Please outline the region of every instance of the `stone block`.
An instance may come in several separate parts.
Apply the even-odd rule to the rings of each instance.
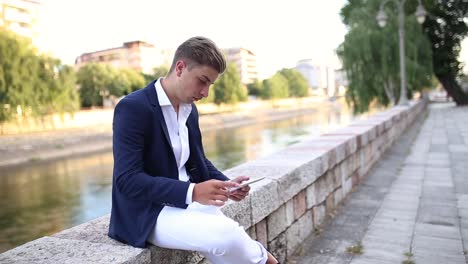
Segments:
[[[286,205],[283,205],[267,217],[268,240],[270,241],[275,239],[278,235],[286,230],[289,225],[287,222]]]
[[[349,177],[348,168],[347,164],[345,163],[347,162],[346,160],[344,161],[338,165],[339,169],[340,181],[340,186],[343,187],[345,183],[347,178]]]
[[[335,190],[334,195],[334,207],[337,208],[337,207],[341,202],[342,201],[344,196],[343,195],[344,191],[343,193],[343,188],[339,188]]]
[[[268,249],[272,255],[274,255],[280,263],[286,263],[287,255],[287,245],[286,232],[282,232],[284,233],[279,234],[275,239],[268,243]]]
[[[333,184],[333,188],[331,189],[335,189],[342,186],[342,182],[341,167],[338,165],[336,165],[332,170],[332,175],[333,179],[332,180]]]
[[[295,222],[286,230],[287,248],[287,255],[291,255],[300,243],[302,243],[308,235],[312,232],[313,229],[312,212],[308,210],[306,214],[305,214]]]
[[[314,183],[315,189],[315,194],[316,204],[322,203],[326,198],[328,195],[327,189],[326,186],[326,176],[322,176]]]
[[[355,171],[351,177],[352,183],[353,188],[359,185],[360,181],[360,174],[357,170],[356,173]]]
[[[257,239],[256,236],[256,232],[255,225],[252,226],[246,230],[246,232],[251,238],[255,240]]]
[[[326,210],[326,214],[329,214],[333,212],[335,208],[335,202],[334,200],[335,196],[333,191],[327,198],[325,204]]]
[[[95,243],[101,243],[105,244],[121,246],[125,246],[126,245],[113,239],[108,236],[108,231],[110,219],[110,214],[109,214],[90,221],[68,229],[62,231],[53,235],[52,237],[85,241]]]
[[[253,225],[251,214],[252,216],[251,203],[251,195],[249,195],[243,200],[239,202],[235,202],[230,200],[221,210],[225,215],[231,218],[236,221],[242,226],[245,228],[247,228]]]
[[[325,218],[326,214],[325,212],[326,208],[325,209],[325,204],[321,204],[317,205],[312,208],[313,214],[313,223],[315,227],[320,226],[323,222]]]
[[[294,203],[293,199],[291,199],[285,203],[286,211],[286,218],[287,224],[288,226],[292,224],[296,219],[294,217]]]
[[[55,237],[42,237],[6,252],[0,255],[0,263],[33,263],[37,264],[54,263],[80,264],[111,263],[133,263],[137,264],[150,263],[150,250],[147,249],[135,248],[128,246],[121,246],[98,243],[94,243],[69,239],[63,239]]]
[[[350,178],[347,178],[343,187],[343,195],[344,197],[352,191],[353,187],[352,181],[352,177],[348,177]]]
[[[193,263],[197,263],[201,262],[204,258],[200,253],[192,251],[179,250],[162,248],[153,246],[150,247],[151,253],[151,263],[163,263],[180,264]]]
[[[267,227],[267,220],[265,219],[261,220],[263,221],[258,222],[255,226],[256,236],[256,240],[266,247],[267,245],[268,238]]]
[[[306,205],[307,209],[310,209],[317,204],[316,191],[316,186],[315,188],[316,183],[314,183],[306,188]]]
[[[266,179],[252,185],[251,188],[250,198],[252,214],[252,224],[258,223],[261,220],[265,218],[272,212],[279,208],[281,204],[278,198],[279,197],[278,190],[278,183],[270,180],[271,179]]]
[[[299,218],[305,213],[307,208],[306,203],[306,191],[304,190],[300,192],[293,198],[294,208],[294,219],[298,219]]]
[[[321,175],[322,169],[322,165],[321,158],[317,158],[304,165],[297,168],[292,172],[277,179],[278,183],[278,190],[280,202],[283,203],[289,200],[293,197],[299,192],[304,189],[311,184]]]

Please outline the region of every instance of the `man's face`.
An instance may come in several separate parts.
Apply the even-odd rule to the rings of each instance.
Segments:
[[[210,86],[214,83],[219,76],[219,74],[216,70],[209,66],[204,65],[200,65],[191,67],[183,61],[179,61],[176,68],[177,72],[178,81],[177,90],[177,96],[180,102],[189,104],[193,102],[201,99],[208,96]]]

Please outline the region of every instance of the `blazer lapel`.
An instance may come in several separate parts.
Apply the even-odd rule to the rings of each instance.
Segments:
[[[161,106],[159,104],[158,97],[156,91],[155,85],[154,85],[156,81],[153,81],[145,88],[148,99],[155,109],[156,115],[156,117],[160,124],[164,135],[168,144],[171,145],[171,143],[166,124],[163,113],[162,112]]]

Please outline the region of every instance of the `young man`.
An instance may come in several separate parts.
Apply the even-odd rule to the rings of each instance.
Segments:
[[[109,231],[110,237],[136,247],[145,247],[147,242],[161,247],[177,249],[198,251],[214,264],[278,263],[261,244],[251,239],[240,225],[223,214],[220,209],[228,199],[240,201],[248,195],[250,188],[246,187],[229,193],[229,188],[235,187],[249,178],[241,175],[231,181],[222,173],[205,157],[198,120],[198,113],[194,102],[208,96],[209,88],[226,68],[226,63],[222,54],[212,41],[203,37],[195,37],[187,40],[178,47],[171,67],[167,76],[151,83],[145,88],[137,91],[123,98],[115,108],[113,126],[113,142],[114,164],[111,217]]]

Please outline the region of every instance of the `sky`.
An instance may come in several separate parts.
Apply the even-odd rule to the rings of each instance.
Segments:
[[[318,63],[340,65],[333,51],[343,42],[346,29],[342,23],[339,14],[341,7],[345,4],[345,0],[185,0],[130,0],[42,0],[42,10],[40,18],[40,31],[39,46],[44,50],[59,58],[66,64],[73,64],[76,57],[84,53],[121,46],[125,42],[136,40],[148,41],[158,47],[176,49],[179,44],[190,37],[200,35],[212,39],[220,48],[241,47],[246,48],[256,54],[260,78],[267,78],[282,68],[295,66],[298,60],[311,59]]]

